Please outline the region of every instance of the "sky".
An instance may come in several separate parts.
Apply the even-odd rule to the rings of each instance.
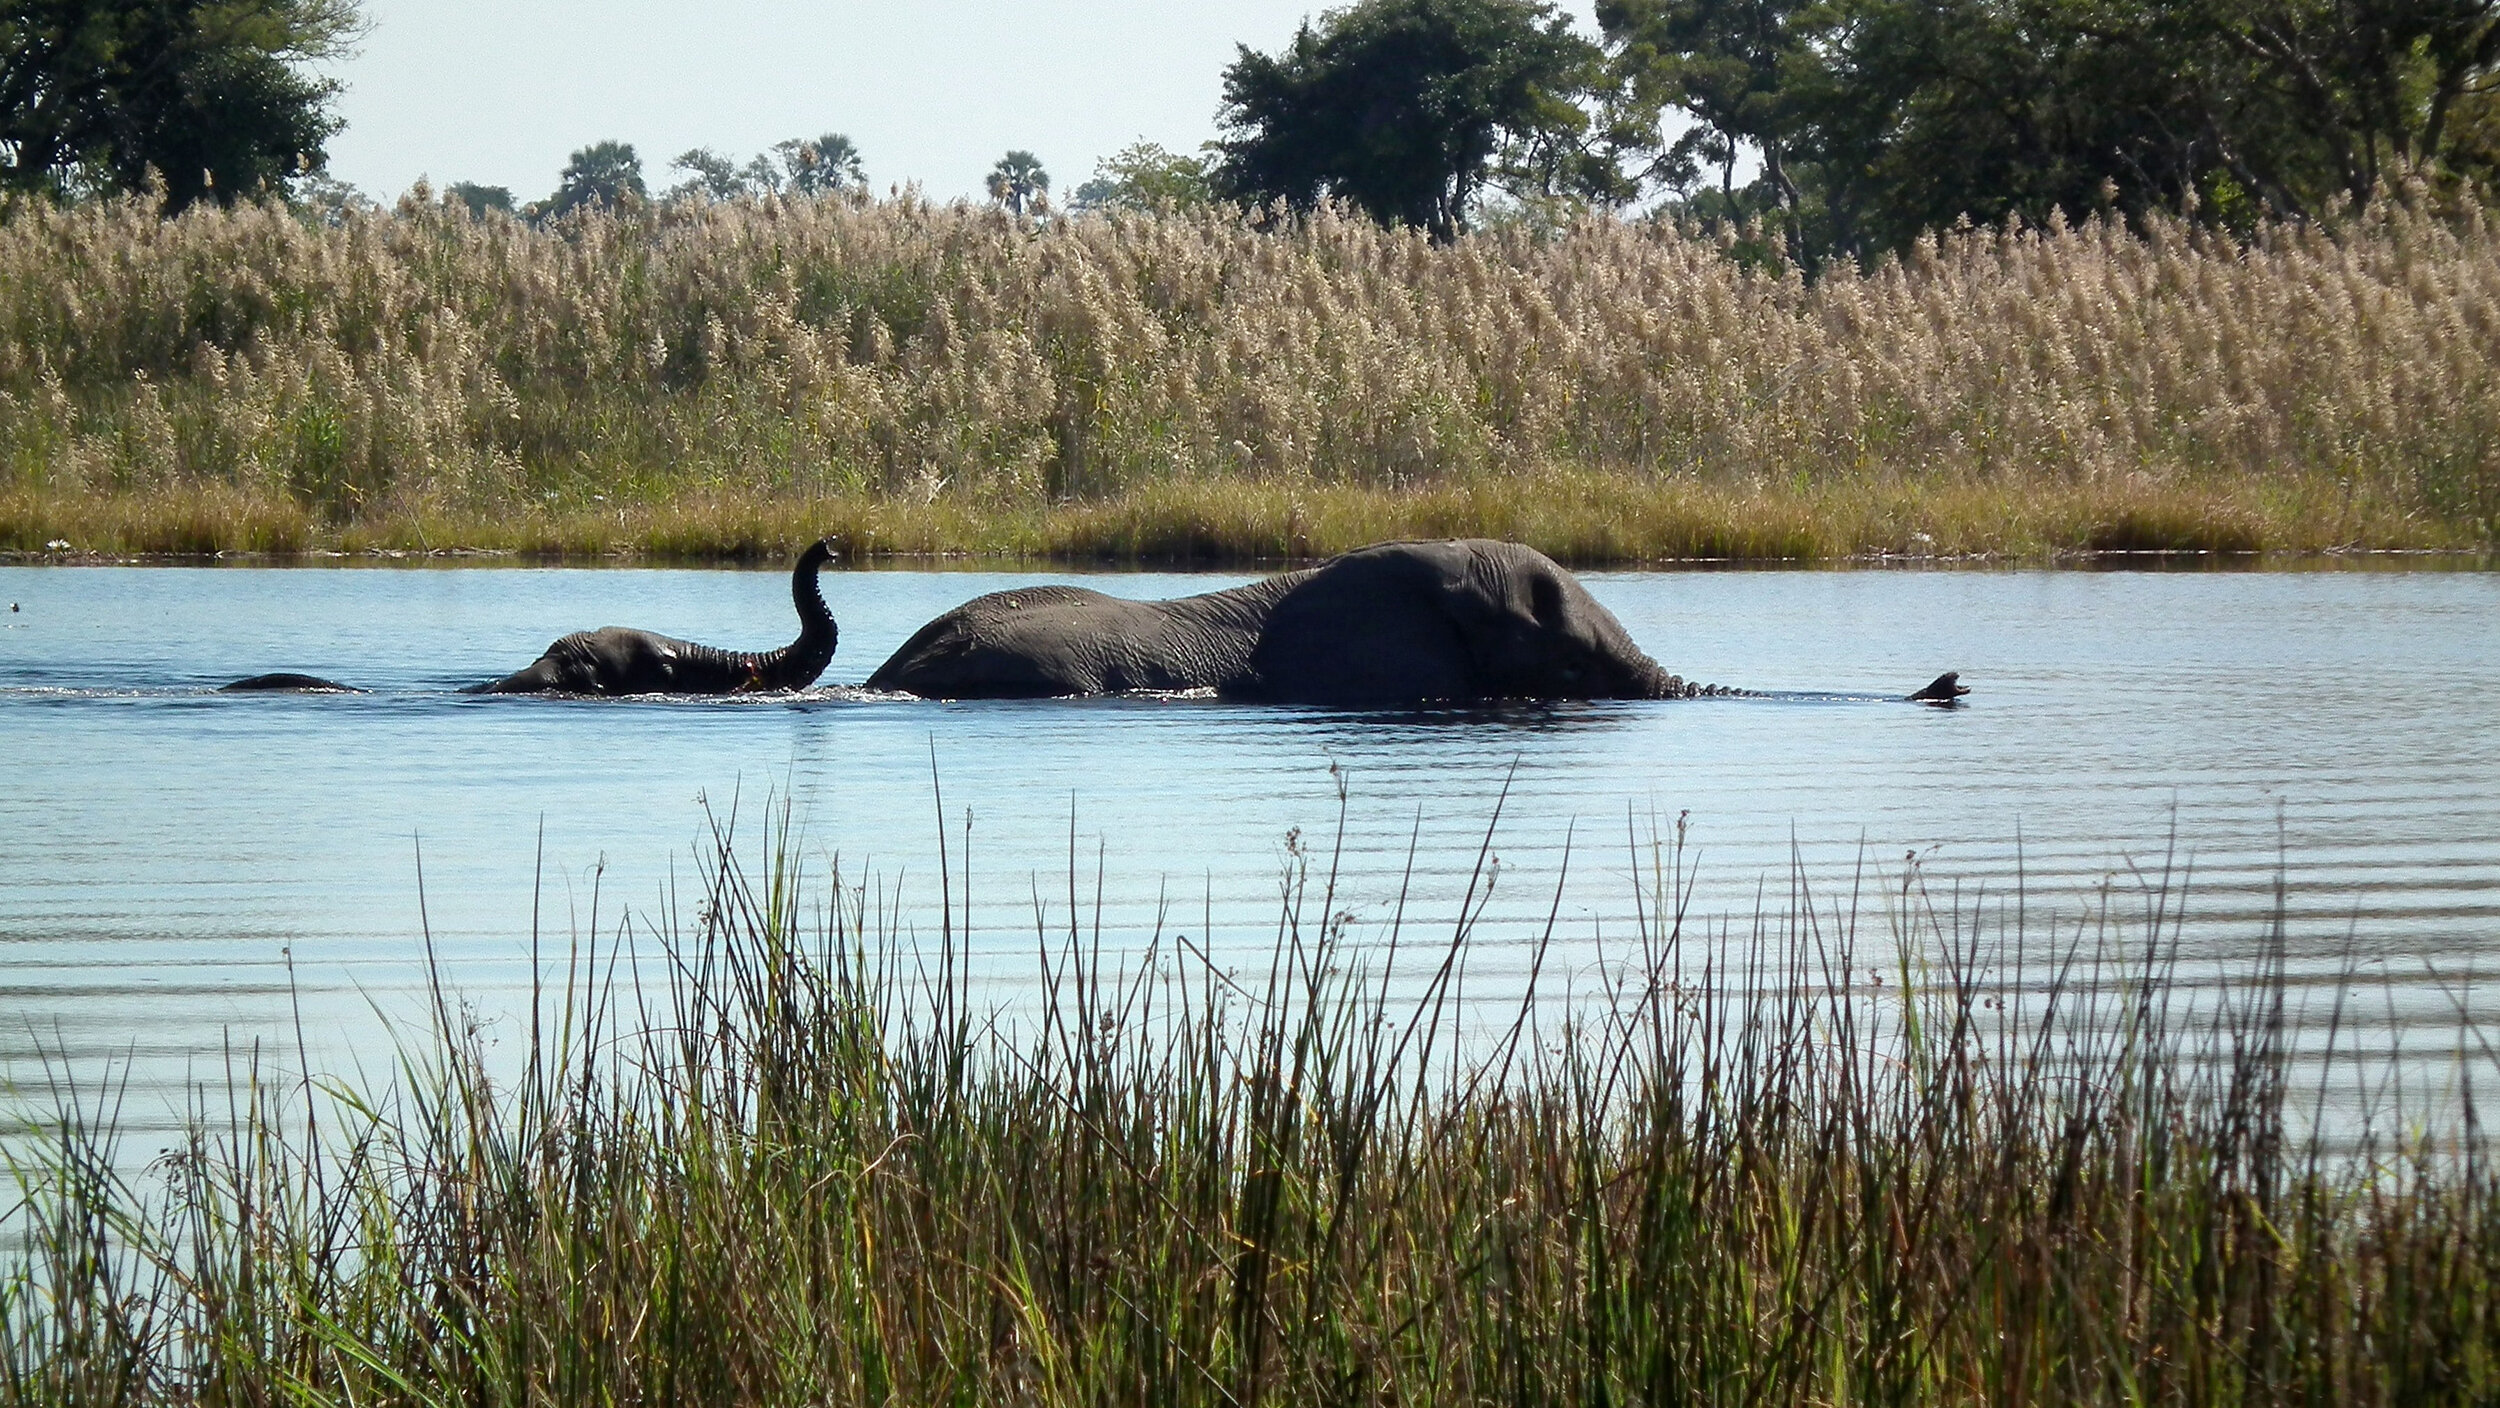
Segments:
[[[634,144],[653,190],[675,182],[666,164],[689,147],[709,147],[741,162],[781,140],[840,132],[855,141],[874,190],[916,181],[934,199],[980,195],[988,169],[1011,147],[1034,151],[1063,193],[1091,175],[1096,161],[1141,138],[1184,153],[1215,137],[1222,71],[1242,44],[1273,53],[1304,19],[1331,6],[1302,0],[1025,0],[967,0],[953,4],[807,0],[365,0],[368,29],[353,54],[326,67],[345,86],[334,110],[348,125],[328,143],[332,175],[381,200],[396,197],[418,179],[506,186],[522,202],[550,194],[570,151],[608,138]],[[1592,37],[1591,0],[1563,6]]]

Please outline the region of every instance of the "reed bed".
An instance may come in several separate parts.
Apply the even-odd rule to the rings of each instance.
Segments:
[[[787,827],[755,850],[716,829],[706,884],[684,922],[576,935],[529,1016],[526,1058],[501,1065],[448,992],[387,1089],[295,1086],[243,1064],[234,1103],[160,1164],[161,1187],[128,1186],[94,1092],[61,1100],[51,1153],[19,1166],[26,1240],[0,1291],[0,1396],[26,1403],[2474,1403],[2500,1392],[2500,1198],[2466,1084],[2462,1125],[2445,1135],[2365,1117],[2332,1143],[2297,1130],[2310,1065],[2295,1064],[2280,920],[2253,970],[2218,986],[2172,982],[2185,904],[2167,878],[2058,920],[1928,887],[1916,868],[1876,892],[1774,901],[1748,925],[1705,925],[1687,913],[1691,876],[1672,842],[1642,856],[1642,924],[1559,1002],[1546,934],[1525,936],[1532,978],[1491,1001],[1466,988],[1488,870],[1437,935],[1348,933],[1324,856],[1296,848],[1271,956],[1244,966],[1166,931],[1118,945],[1035,915],[1032,996],[993,1010],[975,1000],[965,908],[913,915],[885,891],[800,867]],[[2306,1056],[2335,1066],[2340,1003]]]
[[[1576,560],[2488,546],[2500,526],[2500,237],[2484,214],[2393,198],[2329,222],[2266,226],[2244,239],[2163,219],[1944,232],[1869,270],[1800,271],[1737,258],[1734,237],[1592,215],[1556,230],[1494,229],[1441,245],[1331,209],[1266,232],[1225,211],[1020,222],[1001,212],[906,198],[676,204],[537,227],[437,203],[420,190],[395,208],[315,225],[278,206],[199,207],[169,221],[144,200],[20,208],[0,224],[0,550],[114,552],[456,548],[706,557],[783,552],[830,529],[862,551],[1213,559],[1308,556],[1399,533],[1504,532]]]

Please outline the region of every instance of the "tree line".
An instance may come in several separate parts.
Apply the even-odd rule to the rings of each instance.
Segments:
[[[683,178],[660,194],[659,199],[727,200],[743,196],[820,196],[865,189],[866,179],[859,150],[846,134],[828,133],[814,139],[790,138],[742,163],[710,148],[693,148],[672,159],[669,169]],[[532,219],[558,218],[586,208],[613,208],[652,199],[640,155],[632,144],[610,140],[575,149],[562,170],[556,190],[541,201],[518,206],[508,187],[456,181],[444,189],[446,198],[465,204],[474,216],[497,210]]]
[[[860,150],[846,134],[827,133],[815,139],[788,139],[742,163],[710,148],[693,148],[672,159],[668,167],[684,178],[656,195],[662,201],[721,201],[749,197],[815,197],[864,192],[868,186]],[[456,181],[445,189],[446,197],[467,205],[474,216],[495,209],[533,220],[558,218],[584,208],[617,208],[654,199],[644,175],[641,159],[633,144],[610,140],[574,150],[560,176],[557,190],[544,200],[518,207],[509,188]],[[1048,208],[1049,175],[1033,152],[1011,149],[992,169],[986,180],[991,199],[1017,215],[1040,214]]]
[[[1141,209],[1225,200],[1272,211],[1334,199],[1445,239],[1496,212],[1537,218],[1651,202],[1677,214],[1740,225],[1802,259],[1880,254],[1949,224],[2158,210],[2227,225],[2313,216],[2408,182],[2488,199],[2500,183],[2500,0],[1599,0],[1591,36],[1543,0],[1362,0],[1309,20],[1274,54],[1243,47],[1221,76],[1220,139],[1193,156],[1141,142],[1104,160],[1071,199],[1076,208]],[[307,73],[359,32],[354,0],[12,0],[0,13],[0,191],[67,199],[161,183],[167,205],[322,192],[335,83]],[[677,156],[667,199],[863,190],[861,154],[844,135],[789,140],[744,162],[701,147]],[[575,151],[552,195],[517,212],[549,216],[650,196],[632,146],[604,141]],[[990,197],[1022,217],[1049,210],[1049,177],[1031,152],[1010,151],[988,175]],[[509,190],[459,182],[448,193],[478,209],[516,209]]]
[[[1224,76],[1223,139],[1208,170],[1215,194],[1301,206],[1334,195],[1385,219],[1454,234],[1491,190],[1529,208],[1552,202],[1622,205],[1652,197],[1688,214],[1760,223],[1802,256],[1881,253],[1955,222],[2159,210],[2245,227],[2266,213],[2304,218],[2414,179],[2488,198],[2500,176],[2500,0],[1599,0],[1594,39],[1539,0],[1366,0],[1306,24],[1279,54],[1243,50]]]

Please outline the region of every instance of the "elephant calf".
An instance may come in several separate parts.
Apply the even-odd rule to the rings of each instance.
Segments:
[[[830,556],[830,544],[819,540],[802,554],[792,572],[791,591],[800,622],[799,636],[788,645],[768,652],[731,651],[632,628],[612,627],[573,633],[554,641],[533,663],[503,678],[471,686],[463,693],[619,695],[646,694],[723,694],[804,689],[822,673],[835,653],[839,630],[822,597],[818,573]],[[311,674],[283,672],[249,677],[222,687],[222,692],[363,692]]]
[[[1666,671],[1636,646],[1618,620],[1560,566],[1534,549],[1497,540],[1383,543],[1247,586],[1168,601],[1136,602],[1060,585],[993,593],[953,609],[921,629],[868,679],[867,687],[941,698],[1036,697],[1209,688],[1234,699],[1357,707],[1512,699],[1681,698],[1735,691],[1691,683]]]
[[[820,593],[819,571],[830,556],[830,545],[822,539],[806,549],[792,571],[791,592],[800,621],[800,634],[791,644],[768,652],[729,651],[633,628],[609,627],[570,634],[552,643],[534,663],[501,679],[471,687],[463,692],[500,694],[543,693],[606,695],[655,694],[723,694],[804,689],[828,666],[837,648],[838,628]]]

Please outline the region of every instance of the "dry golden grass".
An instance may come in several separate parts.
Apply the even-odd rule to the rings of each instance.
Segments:
[[[274,208],[194,211],[168,222],[140,203],[23,210],[0,227],[0,549],[120,552],[454,547],[709,557],[774,552],[829,531],[865,550],[1206,559],[1306,556],[1392,535],[1474,533],[1519,537],[1575,561],[2164,548],[2226,550],[2487,546],[2500,522],[2500,239],[2479,210],[2437,217],[2396,200],[2335,226],[2269,227],[2248,243],[2170,223],[1950,233],[1866,274],[1746,270],[1708,238],[1595,217],[1548,237],[1498,230],[1443,247],[1332,212],[1266,235],[1221,215],[1076,220],[1035,230],[994,212],[908,200],[680,206],[540,230],[415,200],[326,229]]]

